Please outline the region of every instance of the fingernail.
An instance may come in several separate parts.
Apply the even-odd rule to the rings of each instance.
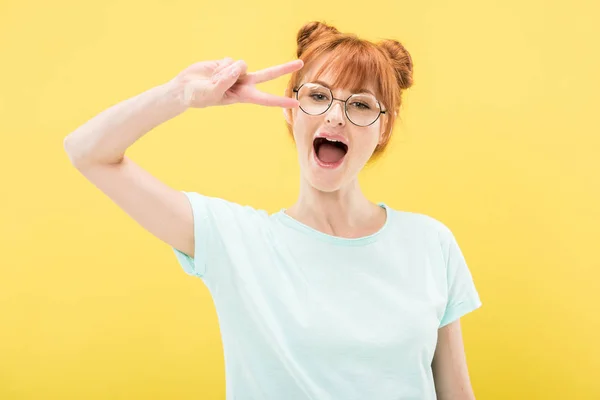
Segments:
[[[237,76],[240,72],[239,68],[236,67],[231,70],[231,75],[232,77]]]

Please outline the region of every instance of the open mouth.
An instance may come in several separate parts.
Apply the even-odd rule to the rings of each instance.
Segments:
[[[316,157],[322,164],[331,165],[336,165],[340,164],[343,159],[348,151],[348,146],[342,142],[331,139],[323,138],[324,137],[319,137],[314,140],[313,145]]]

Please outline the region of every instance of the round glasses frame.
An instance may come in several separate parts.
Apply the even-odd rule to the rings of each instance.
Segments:
[[[331,100],[329,104],[326,109],[322,112],[317,114],[309,113],[300,106],[299,108],[304,112],[309,115],[315,116],[324,114],[330,109],[332,105],[334,100],[344,103],[344,112],[348,120],[353,124],[357,126],[364,127],[370,126],[376,122],[379,118],[381,114],[385,114],[387,110],[380,110],[376,118],[370,123],[366,125],[361,125],[357,124],[349,117],[347,108],[348,100],[354,96],[354,93],[344,100],[333,97],[333,94],[329,88],[319,85],[320,86],[329,91]],[[295,94],[296,100],[299,100],[299,92],[302,87],[307,84],[311,84],[313,83],[307,82],[298,87],[293,89],[293,91]],[[376,98],[375,100],[379,108],[382,108],[380,103]]]

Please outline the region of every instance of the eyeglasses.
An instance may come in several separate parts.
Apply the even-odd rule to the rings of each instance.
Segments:
[[[345,113],[349,121],[358,126],[369,126],[376,122],[380,115],[387,112],[381,109],[381,106],[377,99],[371,94],[354,94],[350,96],[345,100],[334,98],[330,89],[319,84],[313,83],[304,83],[300,87],[293,90],[300,105],[301,110],[310,115],[320,115],[326,112],[331,106],[334,100],[343,102]]]

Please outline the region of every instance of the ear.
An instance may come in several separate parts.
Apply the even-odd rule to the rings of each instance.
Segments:
[[[284,115],[284,117],[288,125],[292,125],[292,109],[286,108],[282,108],[282,111]],[[285,89],[284,92],[284,96],[286,97],[290,97],[287,89]]]
[[[380,124],[380,129],[378,141],[378,145],[381,145],[384,141],[384,136],[389,120],[387,116],[387,114],[385,114],[385,117],[381,119]]]
[[[288,125],[291,125],[291,109],[283,108],[282,111],[285,119]]]

